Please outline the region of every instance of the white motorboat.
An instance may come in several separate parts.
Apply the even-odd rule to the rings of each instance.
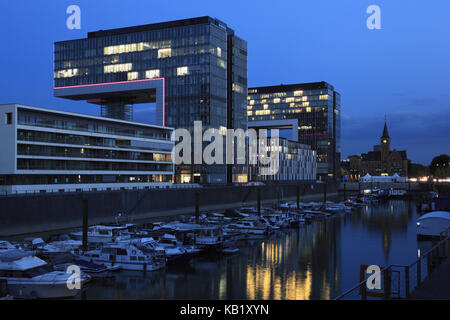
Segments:
[[[188,262],[197,254],[201,251],[193,245],[184,245],[179,241],[178,241],[174,235],[168,234],[164,234],[157,242],[152,238],[144,238],[140,239],[140,244],[137,244],[133,241],[134,244],[145,253],[147,250],[152,251],[156,254],[161,257],[163,256],[167,261],[167,264],[176,264],[181,262],[184,263]]]
[[[6,280],[10,294],[14,297],[23,298],[62,298],[73,297],[81,290],[77,289],[70,289],[68,283],[72,283],[72,274],[59,271],[54,271],[48,266],[46,262],[36,257],[33,252],[28,252],[16,250],[5,252],[0,254],[0,279]],[[89,281],[90,277],[82,273],[80,276],[79,281],[81,288],[85,283]]]
[[[238,221],[233,223],[228,224],[225,228],[227,232],[232,231],[237,231],[241,233],[248,234],[259,235],[263,235],[269,233],[269,229],[267,225],[265,223],[261,223],[260,221],[252,219],[242,219]]]
[[[101,243],[118,242],[123,240],[127,240],[131,238],[128,228],[129,228],[129,225],[122,226],[114,225],[95,225],[97,226],[92,226],[88,228],[88,235],[87,233],[89,243]],[[77,240],[82,240],[83,232],[70,232],[71,237]]]
[[[165,267],[165,261],[161,261],[155,254],[146,254],[135,246],[130,243],[109,243],[104,245],[102,249],[93,250],[84,252],[79,252],[75,251],[74,253],[78,258],[99,264],[103,264],[107,266],[119,266],[122,270],[145,271],[155,271]]]
[[[290,221],[288,217],[284,214],[280,214],[273,213],[263,216],[270,221],[273,225],[278,227],[279,228],[286,228],[290,226]]]
[[[73,240],[69,239],[70,240],[66,240],[50,242],[51,243],[47,244],[55,248],[56,248],[61,252],[69,252],[77,249],[81,247],[82,245],[82,241],[77,240]]]
[[[200,247],[206,248],[211,247],[215,247],[221,245],[223,242],[223,236],[222,229],[217,226],[203,226],[195,230],[194,240],[194,244]]]

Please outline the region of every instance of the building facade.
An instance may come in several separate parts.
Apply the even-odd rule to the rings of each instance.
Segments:
[[[396,174],[403,177],[408,177],[408,159],[406,150],[397,150],[395,149],[391,150],[391,139],[388,132],[387,124],[385,123],[382,135],[380,138],[380,144],[374,146],[372,151],[358,155],[353,155],[348,157],[349,161],[349,180],[357,180],[367,174],[374,176],[392,176]]]
[[[56,42],[54,50],[54,68],[55,96],[77,100],[84,100],[101,106],[103,116],[131,120],[133,104],[156,102],[156,117],[158,125],[192,130],[194,121],[202,121],[203,129],[214,128],[220,130],[227,129],[247,128],[246,108],[247,104],[247,43],[235,35],[234,31],[221,21],[210,17],[196,18],[88,33],[88,38]],[[233,175],[245,173],[247,166],[205,165],[186,165],[176,167],[176,182],[220,183],[231,182]]]
[[[172,158],[173,143],[171,137],[173,129],[169,128],[78,114],[14,104],[0,105],[1,118],[0,125],[0,142],[3,148],[0,158],[0,191],[11,193],[31,192],[105,190],[128,188],[167,187],[172,184],[174,169]]]
[[[316,180],[317,171],[316,152],[311,150],[311,146],[302,144],[280,137],[277,141],[271,139],[269,145],[267,145],[267,155],[270,158],[274,148],[278,148],[279,156],[271,161],[271,163],[264,166],[260,163],[249,166],[250,175],[250,181],[257,181],[264,182],[279,181],[288,182],[309,180],[310,181]],[[274,166],[274,161],[277,161],[278,171],[273,175],[262,174],[263,167]]]
[[[272,126],[282,129],[288,128],[297,132],[298,142],[309,145],[317,154],[317,173],[319,179],[339,179],[340,171],[340,94],[334,90],[333,86],[325,82],[310,83],[249,88],[247,113],[249,125],[253,122],[277,121],[281,123],[277,126]],[[296,121],[298,128],[292,128],[296,126],[292,120]]]

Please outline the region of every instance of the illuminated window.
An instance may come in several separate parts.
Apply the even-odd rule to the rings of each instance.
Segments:
[[[302,99],[302,101],[307,101],[308,99],[308,97],[307,96],[303,96]]]
[[[158,58],[166,58],[171,57],[171,48],[166,48],[164,49],[159,49],[158,52]]]
[[[247,114],[248,116],[252,116],[253,112],[252,111],[248,111]]]
[[[137,72],[128,72],[128,81],[137,80],[139,77],[139,73]]]
[[[280,98],[274,98],[273,101],[273,103],[280,103]]]
[[[303,102],[302,105],[304,107],[308,107],[309,106],[309,102]]]
[[[160,70],[158,69],[154,69],[152,70],[147,70],[145,73],[145,77],[149,79],[156,78],[160,77]]]
[[[307,107],[306,110],[306,112],[311,112],[311,108],[309,107]]]
[[[268,101],[265,99],[264,99],[260,101],[262,102],[260,103],[264,104]]]
[[[249,105],[250,106],[247,106],[248,111],[249,110],[252,110],[253,107]]]
[[[131,70],[132,70],[132,63],[127,63],[123,64],[109,65],[104,66],[104,73],[108,73],[127,72]]]
[[[186,66],[181,67],[177,68],[177,75],[180,76],[188,75],[189,73],[188,67]]]
[[[286,103],[290,103],[294,102],[294,98],[293,97],[289,97],[287,98],[286,99]]]
[[[264,110],[267,110],[268,108],[268,104],[264,104],[263,106]]]
[[[254,105],[255,101],[256,100],[250,100],[249,104],[252,105]]]
[[[321,95],[319,96],[319,100],[328,100],[328,95],[324,94],[326,95]]]
[[[222,68],[226,69],[226,64],[224,60],[220,59],[218,59],[218,66]]]
[[[303,91],[301,90],[297,91],[294,91],[294,96],[302,96],[303,95]]]
[[[291,108],[295,107],[295,103],[291,103],[290,106]]]
[[[120,54],[141,51],[146,50],[150,48],[150,44],[146,42],[141,42],[139,43],[125,44],[112,46],[104,47],[104,55]]]
[[[79,70],[75,68],[76,69],[73,69],[59,70],[55,72],[54,78],[66,78],[73,77],[79,75]]]
[[[226,136],[227,132],[227,128],[223,126],[220,126],[219,129],[219,133],[224,136]]]
[[[217,47],[217,56],[220,57],[222,56],[222,51],[220,47]]]
[[[243,93],[244,91],[243,87],[235,83],[233,83],[232,86],[232,90],[236,92]]]

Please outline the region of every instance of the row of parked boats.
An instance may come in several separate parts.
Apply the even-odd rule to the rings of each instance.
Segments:
[[[322,203],[302,203],[298,206],[289,202],[261,208],[259,213],[253,206],[226,210],[222,213],[215,212],[193,217],[180,216],[173,222],[154,222],[138,226],[130,223],[102,224],[89,227],[87,232],[88,246],[83,248],[83,232],[73,232],[68,235],[60,235],[53,237],[47,242],[40,238],[30,238],[20,242],[0,241],[0,282],[6,283],[9,294],[16,298],[58,298],[75,296],[80,291],[67,284],[74,283],[74,273],[68,272],[70,266],[77,266],[81,272],[76,279],[81,287],[89,281],[110,279],[112,272],[119,270],[150,272],[170,266],[188,263],[197,255],[207,253],[231,255],[239,253],[239,241],[266,237],[281,229],[298,227],[314,220],[328,217],[340,212],[350,213],[355,207],[367,205],[372,200],[355,198],[339,203],[330,202]]]

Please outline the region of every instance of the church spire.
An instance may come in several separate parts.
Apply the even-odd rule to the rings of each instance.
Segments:
[[[387,125],[386,121],[385,121],[383,133],[381,138],[390,138],[389,135],[387,127]]]

